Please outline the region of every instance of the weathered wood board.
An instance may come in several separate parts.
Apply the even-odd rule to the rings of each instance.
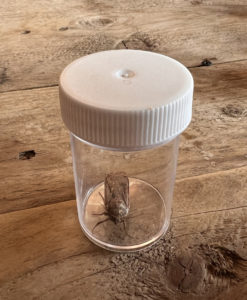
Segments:
[[[0,193],[0,299],[127,299],[195,299],[238,300],[247,298],[247,82],[247,5],[246,0],[171,0],[131,1],[121,0],[65,1],[61,0],[13,1],[1,0],[0,8]],[[167,236],[150,249],[132,254],[115,254],[96,247],[82,234],[77,217],[69,140],[69,135],[63,124],[60,116],[57,84],[60,72],[71,61],[83,55],[102,50],[126,48],[154,51],[168,55],[184,63],[192,72],[195,82],[195,92],[192,123],[180,138],[180,149],[171,226]],[[154,174],[158,174],[151,160],[146,162]]]
[[[1,32],[0,55],[0,91],[16,90],[37,87],[51,86],[58,83],[59,74],[68,63],[81,56],[97,51],[124,48],[140,49],[159,52],[179,60],[187,66],[198,66],[206,58],[218,63],[247,59],[246,45],[247,41],[247,24],[246,20],[247,6],[245,1],[181,1],[85,1],[55,1],[52,6],[49,1],[35,1],[35,5],[30,5],[29,1],[5,1],[0,2],[0,11],[2,27]]]
[[[202,295],[206,299],[213,297],[227,288],[233,287],[237,284],[243,287],[238,290],[238,297],[244,296],[246,291],[247,251],[247,210],[245,201],[247,194],[246,182],[247,168],[237,169],[238,175],[234,176],[234,170],[210,174],[180,181],[177,185],[174,200],[174,211],[170,233],[154,247],[149,250],[135,254],[115,254],[101,249],[90,243],[82,233],[78,222],[75,201],[69,201],[11,213],[0,215],[1,241],[0,254],[2,262],[0,266],[0,293],[1,299],[15,299],[19,297],[25,298],[58,299],[80,298],[81,293],[87,299],[96,299],[101,295],[102,299],[157,299],[195,299]],[[239,186],[234,184],[233,179],[243,187],[240,192]]]

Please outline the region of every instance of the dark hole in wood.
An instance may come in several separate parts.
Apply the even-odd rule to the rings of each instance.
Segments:
[[[34,150],[27,150],[29,151],[20,152],[19,155],[19,159],[23,160],[32,159],[30,158],[35,157],[36,153]]]
[[[59,28],[59,31],[65,31],[69,29],[68,27],[63,27]]]
[[[30,30],[26,30],[21,33],[23,34],[28,34],[32,32]]]
[[[201,62],[201,66],[211,66],[212,64],[212,62],[210,60],[206,59],[205,59]]]

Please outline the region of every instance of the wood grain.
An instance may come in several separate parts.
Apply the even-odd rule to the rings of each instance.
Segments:
[[[56,5],[51,5],[46,1],[35,1],[35,5],[31,5],[26,1],[9,3],[2,1],[0,5],[1,25],[0,62],[0,91],[5,91],[57,85],[59,75],[65,66],[78,57],[94,52],[103,50],[125,48],[140,49],[159,52],[179,60],[187,66],[198,66],[206,57],[214,63],[218,63],[246,59],[247,26],[246,22],[247,6],[245,2],[236,1],[215,1],[212,6],[212,1],[136,1],[120,1],[116,3],[112,1],[56,1]]]
[[[247,210],[245,201],[247,194],[246,180],[247,168],[243,168],[234,175],[234,170],[205,175],[190,179],[185,179],[177,183],[174,201],[174,210],[171,231],[166,238],[150,250],[133,254],[116,254],[105,251],[90,243],[82,233],[78,222],[75,201],[70,201],[0,215],[0,254],[2,262],[0,266],[0,299],[16,299],[16,297],[50,299],[59,299],[76,298],[83,294],[94,299],[101,294],[104,299],[115,299],[113,295],[118,295],[120,299],[131,299],[131,295],[137,292],[136,299],[153,294],[156,300],[160,294],[179,299],[197,299],[198,295],[210,296],[219,295],[221,291],[246,281],[247,263],[247,237],[246,232]],[[183,271],[177,266],[178,262],[186,266],[191,257],[199,265],[183,283],[179,285],[179,276],[174,276],[173,270],[178,269],[178,275]],[[219,269],[211,268],[212,264],[217,263],[212,259],[221,259],[222,265]],[[205,253],[210,253],[211,261]],[[236,275],[230,277],[231,272]],[[230,198],[234,195],[234,201]],[[97,285],[97,289],[91,288]],[[225,274],[220,272],[230,272]]]
[[[247,36],[247,0],[149,0],[128,1],[124,0],[60,0],[14,1],[1,0],[0,5],[0,108],[0,258],[0,299],[112,299],[116,300],[145,299],[191,300],[204,299],[245,299],[247,295],[247,154],[246,150],[247,114],[247,54],[246,50]],[[175,189],[171,227],[165,238],[148,250],[131,254],[119,254],[107,252],[94,245],[83,235],[78,222],[74,191],[74,184],[68,132],[63,125],[60,116],[57,85],[59,74],[66,65],[76,58],[97,51],[122,48],[137,49],[159,52],[177,59],[189,67],[195,80],[195,92],[192,123],[180,137],[180,151]],[[159,174],[151,159],[146,162],[154,174]]]
[[[1,213],[62,201],[74,199],[74,188],[69,141],[69,136],[61,120],[60,113],[57,87],[32,90],[2,93],[0,97],[1,108],[0,129],[0,167],[2,171],[0,175],[1,204],[0,209]],[[239,62],[192,69],[195,82],[195,98],[193,110],[193,119],[191,125],[181,137],[177,177],[179,179],[246,166],[247,162],[246,144],[247,118],[246,112],[247,108],[246,94],[247,90],[247,81],[246,62]],[[18,153],[33,149],[37,155],[28,160],[18,159]]]

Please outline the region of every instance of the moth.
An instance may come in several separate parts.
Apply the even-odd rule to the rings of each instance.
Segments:
[[[110,173],[105,176],[104,185],[105,187],[104,192],[104,196],[100,193],[101,198],[103,199],[105,210],[102,214],[108,216],[108,218],[104,220],[99,222],[95,225],[93,230],[100,224],[109,220],[113,221],[115,224],[122,223],[125,225],[124,221],[127,216],[129,212],[130,207],[129,196],[129,180],[125,173]]]

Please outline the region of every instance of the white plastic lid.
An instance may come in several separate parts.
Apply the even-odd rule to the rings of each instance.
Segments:
[[[163,55],[151,52],[136,50],[113,50],[95,53],[78,59],[67,66],[62,73],[60,79],[60,98],[62,117],[66,125],[73,134],[87,142],[103,147],[128,151],[149,148],[165,143],[181,133],[190,124],[192,112],[193,79],[187,68],[175,60]]]

